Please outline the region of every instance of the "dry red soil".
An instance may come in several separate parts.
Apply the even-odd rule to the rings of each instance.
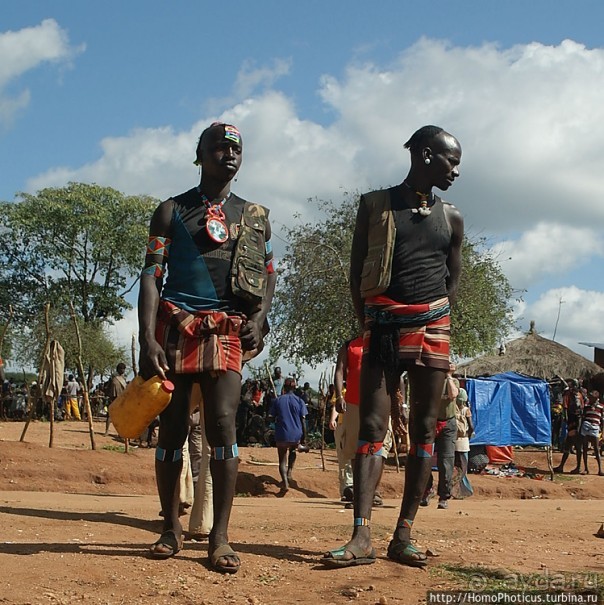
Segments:
[[[510,589],[540,573],[541,582],[604,583],[604,541],[594,535],[604,520],[604,477],[567,475],[554,481],[471,475],[476,494],[465,501],[451,501],[449,510],[437,510],[435,504],[420,511],[414,527],[418,547],[434,552],[427,571],[403,567],[387,559],[385,553],[398,512],[404,477],[391,463],[385,469],[381,490],[386,505],[373,511],[372,531],[379,560],[373,565],[334,570],[325,569],[319,563],[323,552],[345,543],[351,533],[352,511],[344,509],[338,498],[336,453],[326,450],[324,471],[319,451],[300,455],[296,475],[297,487],[282,498],[276,497],[279,490],[275,449],[241,448],[240,472],[230,531],[231,543],[242,557],[242,569],[234,576],[222,576],[209,569],[206,542],[186,541],[183,550],[170,560],[158,561],[147,559],[147,549],[160,532],[159,508],[154,481],[153,450],[135,449],[126,454],[116,450],[120,444],[115,435],[102,436],[103,424],[95,424],[96,450],[92,450],[87,423],[67,422],[55,426],[54,447],[49,449],[49,424],[36,422],[30,424],[23,443],[19,440],[24,423],[0,423],[0,603],[20,604],[238,604],[259,605],[301,603],[411,604],[425,602],[428,590],[482,588],[486,577],[496,572],[508,575]],[[546,459],[543,451],[516,452],[516,463],[546,473]]]

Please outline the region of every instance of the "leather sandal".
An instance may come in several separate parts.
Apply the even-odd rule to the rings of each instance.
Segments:
[[[183,543],[183,538],[177,539],[176,534],[174,530],[167,530],[162,533],[160,537],[150,548],[150,556],[155,559],[162,560],[170,558],[174,556],[182,549]],[[159,546],[163,547],[168,550],[164,552],[155,549]]]
[[[321,560],[322,564],[328,567],[347,567],[372,564],[376,562],[376,554],[373,547],[368,555],[360,547],[353,545],[347,545],[327,552]],[[352,558],[345,558],[346,552],[352,554]]]
[[[225,573],[234,574],[239,571],[241,563],[240,558],[230,546],[229,544],[223,544],[215,549],[209,556],[211,568],[218,572]],[[237,566],[223,565],[225,564],[218,564],[218,561],[222,558],[231,558],[237,561]]]
[[[390,541],[387,553],[388,558],[398,563],[414,567],[425,567],[428,563],[426,554],[420,551],[410,543]]]

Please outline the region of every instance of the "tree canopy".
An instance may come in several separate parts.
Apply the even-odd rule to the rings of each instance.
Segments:
[[[42,189],[35,194],[19,193],[16,202],[0,202],[0,303],[4,308],[11,304],[15,310],[14,327],[8,331],[18,331],[17,337],[12,339],[21,362],[39,364],[44,331],[43,309],[46,302],[51,302],[51,336],[59,340],[65,349],[68,366],[74,368],[75,336],[68,303],[73,303],[82,333],[83,362],[89,369],[106,373],[125,353],[110,342],[105,333],[105,325],[121,318],[125,310],[131,307],[125,297],[136,281],[132,279],[139,273],[143,264],[149,219],[158,201],[150,196],[127,196],[115,189],[94,184],[70,183],[66,187]]]
[[[93,184],[69,183],[66,187],[42,189],[35,194],[19,193],[18,201],[0,203],[0,284],[3,290],[3,299],[12,304],[15,309],[17,320],[26,321],[41,310],[45,301],[51,301],[53,306],[66,310],[71,299],[83,322],[99,322],[121,318],[124,310],[130,307],[124,297],[128,280],[139,272],[142,265],[148,221],[158,201],[148,196],[127,196],[114,189]]]
[[[297,364],[305,363],[314,367],[328,359],[334,359],[343,341],[359,335],[359,327],[354,314],[349,287],[349,261],[358,200],[358,195],[345,194],[343,202],[338,205],[331,201],[314,200],[323,216],[314,222],[300,223],[285,229],[287,244],[286,253],[279,262],[277,288],[270,318],[272,329],[270,339],[272,356],[285,358]],[[511,288],[497,261],[486,250],[483,240],[473,241],[465,237],[462,248],[463,266],[457,302],[452,314],[451,348],[456,357],[471,357],[492,348],[508,333],[512,325],[511,314]]]

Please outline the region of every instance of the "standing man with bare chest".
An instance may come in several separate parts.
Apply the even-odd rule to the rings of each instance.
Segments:
[[[388,558],[402,564],[423,567],[427,562],[426,556],[411,544],[411,530],[431,468],[436,423],[445,379],[449,367],[450,309],[455,300],[461,269],[461,249],[463,238],[463,219],[458,210],[431,192],[434,187],[446,191],[459,175],[461,148],[456,138],[436,126],[425,126],[414,133],[405,146],[411,153],[411,168],[401,185],[363,195],[360,201],[352,246],[350,276],[352,299],[357,317],[364,330],[364,350],[361,372],[360,401],[360,427],[354,467],[354,521],[352,538],[346,545],[325,554],[322,560],[325,565],[339,567],[374,563],[376,556],[371,544],[370,524],[373,495],[383,464],[381,451],[388,424],[392,396],[399,385],[402,372],[407,370],[410,386],[410,449],[405,470],[405,486],[400,514],[388,550]]]
[[[234,126],[215,122],[203,132],[199,140],[196,163],[202,168],[200,185],[159,205],[151,220],[145,267],[142,274],[139,301],[141,356],[140,361],[141,375],[145,378],[158,374],[171,380],[175,387],[171,402],[161,415],[158,446],[156,450],[156,475],[161,505],[165,514],[162,534],[150,551],[153,558],[169,558],[182,548],[182,528],[178,514],[180,473],[182,465],[182,448],[188,433],[189,403],[193,383],[199,383],[204,401],[203,410],[208,441],[211,447],[210,467],[213,483],[214,524],[209,537],[209,559],[214,570],[225,573],[236,573],[241,561],[228,544],[228,527],[235,489],[238,464],[235,418],[240,396],[242,362],[258,353],[262,346],[262,333],[275,285],[268,210],[262,206],[249,203],[231,192],[231,182],[241,167],[243,149],[242,136]]]

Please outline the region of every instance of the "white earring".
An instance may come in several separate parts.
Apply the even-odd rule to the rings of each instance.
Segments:
[[[429,158],[425,158],[425,160],[424,160],[426,165],[429,165],[430,164],[430,160]]]

